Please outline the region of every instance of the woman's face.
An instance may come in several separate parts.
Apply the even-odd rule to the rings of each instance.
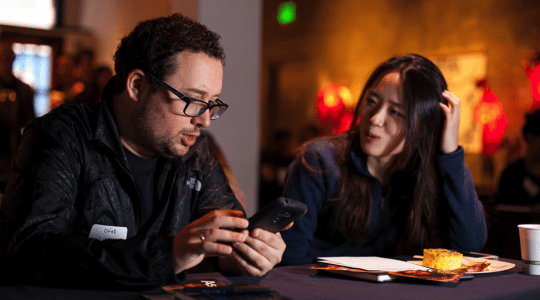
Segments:
[[[391,72],[382,77],[372,88],[368,90],[365,97],[360,107],[360,125],[359,123],[361,147],[364,153],[370,156],[378,158],[388,158],[402,152],[405,144],[405,113],[404,102],[402,98],[400,75],[396,72]]]

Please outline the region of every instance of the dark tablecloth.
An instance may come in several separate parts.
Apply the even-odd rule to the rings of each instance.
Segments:
[[[435,284],[422,281],[407,282],[399,281],[377,283],[350,278],[324,274],[312,269],[308,266],[280,267],[274,269],[262,279],[248,276],[224,276],[218,273],[201,273],[188,275],[188,279],[216,279],[226,284],[250,284],[271,285],[280,295],[296,299],[427,299],[431,300],[440,299],[540,299],[540,276],[531,276],[523,274],[521,268],[521,261],[505,260],[516,264],[515,268],[502,272],[480,275],[475,275],[474,279],[460,282],[456,284]],[[144,299],[143,294],[149,299],[158,300],[174,299],[173,295],[167,294],[160,289],[142,292],[116,291],[94,291],[57,289],[28,286],[1,286],[0,291],[0,299],[97,299],[101,300],[114,299]]]

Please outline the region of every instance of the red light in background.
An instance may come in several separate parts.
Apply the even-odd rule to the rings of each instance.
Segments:
[[[500,146],[504,133],[508,126],[508,119],[504,111],[502,104],[493,92],[486,86],[484,89],[484,93],[481,100],[474,106],[474,121],[478,124],[483,127],[482,136],[482,147],[483,145],[482,153],[489,157],[493,156]]]
[[[531,110],[536,110],[534,109],[540,108],[540,64],[536,64],[532,69],[526,67],[525,72],[526,70],[527,77],[529,78],[531,86],[531,92],[533,100],[531,106]]]
[[[341,133],[347,131],[352,122],[354,106],[355,104],[350,89],[335,83],[331,83],[320,88],[317,94],[317,101],[316,105],[317,109],[317,116],[322,132],[334,133]]]

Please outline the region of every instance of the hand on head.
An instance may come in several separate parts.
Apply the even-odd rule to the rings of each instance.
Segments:
[[[460,117],[460,99],[450,92],[445,90],[443,93],[443,97],[448,101],[448,105],[439,102],[439,104],[444,113],[446,117],[443,129],[441,140],[441,152],[444,154],[449,154],[456,151],[458,148],[458,140]]]

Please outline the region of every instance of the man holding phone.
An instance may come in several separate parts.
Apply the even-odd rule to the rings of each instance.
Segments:
[[[248,232],[243,210],[229,186],[223,170],[209,147],[202,130],[224,113],[228,106],[221,100],[224,54],[217,35],[202,25],[178,14],[141,22],[129,35],[123,38],[115,54],[115,76],[106,86],[99,106],[81,105],[63,106],[29,124],[25,130],[20,150],[13,166],[16,175],[10,180],[0,208],[0,231],[11,278],[18,282],[54,286],[97,288],[151,287],[182,280],[187,270],[197,265],[206,257],[219,257],[220,269],[261,277],[280,262],[285,246],[280,234],[258,229]]]

